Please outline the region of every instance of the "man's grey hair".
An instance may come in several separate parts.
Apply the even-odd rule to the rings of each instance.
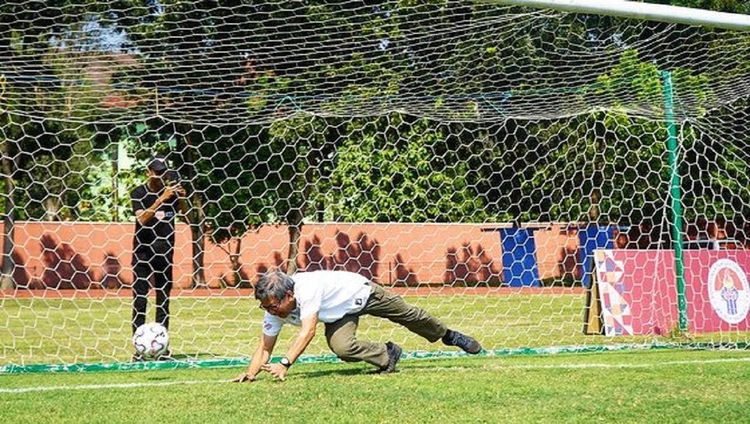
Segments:
[[[255,291],[254,295],[257,300],[266,301],[270,296],[280,300],[284,297],[287,291],[293,291],[294,287],[294,280],[286,274],[280,271],[268,271],[261,276],[255,287]]]

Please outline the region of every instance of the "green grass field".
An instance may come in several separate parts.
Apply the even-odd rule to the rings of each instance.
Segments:
[[[243,368],[178,369],[154,371],[0,374],[0,422],[347,422],[575,422],[579,421],[670,422],[750,422],[750,350],[682,350],[670,349],[580,354],[461,357],[445,359],[405,359],[396,375],[373,375],[366,364],[296,364],[286,382],[273,382],[265,375],[256,383],[240,385],[226,383]],[[19,364],[126,361],[130,356],[129,299],[85,300],[0,298],[0,365]],[[487,349],[562,346],[590,346],[661,341],[685,341],[662,338],[612,338],[581,334],[583,298],[577,294],[535,295],[408,297],[454,327],[477,336]],[[250,354],[257,341],[261,312],[251,298],[177,298],[173,300],[172,347],[179,358],[242,357]],[[384,320],[366,316],[361,322],[360,338],[398,341],[408,351],[433,351],[445,347],[431,344]],[[746,342],[748,333],[703,335],[699,340],[718,342]],[[320,334],[306,353],[313,354],[329,353]],[[294,331],[285,330],[277,352],[284,352]]]
[[[371,374],[367,366],[359,364],[299,364],[294,367],[285,382],[272,381],[266,374],[255,383],[241,385],[225,382],[240,372],[241,368],[196,370],[0,375],[0,422],[14,423],[119,422],[324,422],[347,423],[396,422],[400,423],[449,422],[748,422],[750,418],[750,351],[680,351],[658,351],[540,356],[489,357],[402,361],[399,373],[388,375]]]
[[[89,362],[108,362],[128,360],[132,352],[130,341],[130,298],[88,299],[24,299],[0,298],[0,365],[11,363],[17,364]],[[611,338],[582,335],[584,299],[582,295],[561,294],[537,295],[514,294],[499,296],[457,296],[407,297],[408,301],[426,309],[452,327],[477,336],[488,349],[574,345],[591,345],[653,341],[653,337],[629,337]],[[197,298],[183,297],[173,299],[170,335],[174,353],[183,357],[238,357],[250,354],[259,336],[262,312],[252,298]],[[358,335],[363,339],[396,341],[409,351],[440,349],[399,327],[378,318],[364,317]],[[317,354],[329,352],[324,339],[318,336],[307,353]],[[747,335],[713,335],[712,341],[744,340]],[[294,334],[294,329],[285,329],[279,344],[283,347]],[[148,320],[153,320],[153,309],[149,309]]]

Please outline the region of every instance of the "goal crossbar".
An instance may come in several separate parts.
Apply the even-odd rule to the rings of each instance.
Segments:
[[[712,11],[693,8],[619,0],[610,0],[606,1],[596,0],[484,0],[488,3],[521,6],[578,13],[584,13],[673,23],[702,26],[743,31],[750,31],[750,15],[746,15]]]

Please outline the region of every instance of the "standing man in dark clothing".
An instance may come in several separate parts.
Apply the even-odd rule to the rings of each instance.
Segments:
[[[181,186],[176,172],[170,171],[164,158],[156,157],[148,164],[147,170],[148,180],[146,184],[137,187],[131,194],[132,209],[136,218],[133,242],[133,252],[132,263],[135,280],[133,286],[132,333],[141,325],[145,323],[148,294],[151,280],[156,291],[156,322],[168,328],[169,324],[169,299],[173,281],[173,257],[175,241],[175,219],[178,212],[184,215],[187,209],[185,199],[185,189]],[[137,353],[132,360],[139,361],[143,359]]]

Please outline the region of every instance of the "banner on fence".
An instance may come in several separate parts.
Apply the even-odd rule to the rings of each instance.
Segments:
[[[676,277],[674,263],[674,252],[669,250],[596,250],[595,255],[595,272],[598,296],[592,296],[589,309],[596,300],[601,309],[599,317],[604,328],[604,334],[609,336],[626,335],[665,335],[678,326],[678,315]],[[742,250],[711,251],[707,250],[689,250],[683,252],[688,321],[690,333],[705,333],[725,331],[742,331],[750,329],[750,287],[747,282],[750,271],[750,252]]]

